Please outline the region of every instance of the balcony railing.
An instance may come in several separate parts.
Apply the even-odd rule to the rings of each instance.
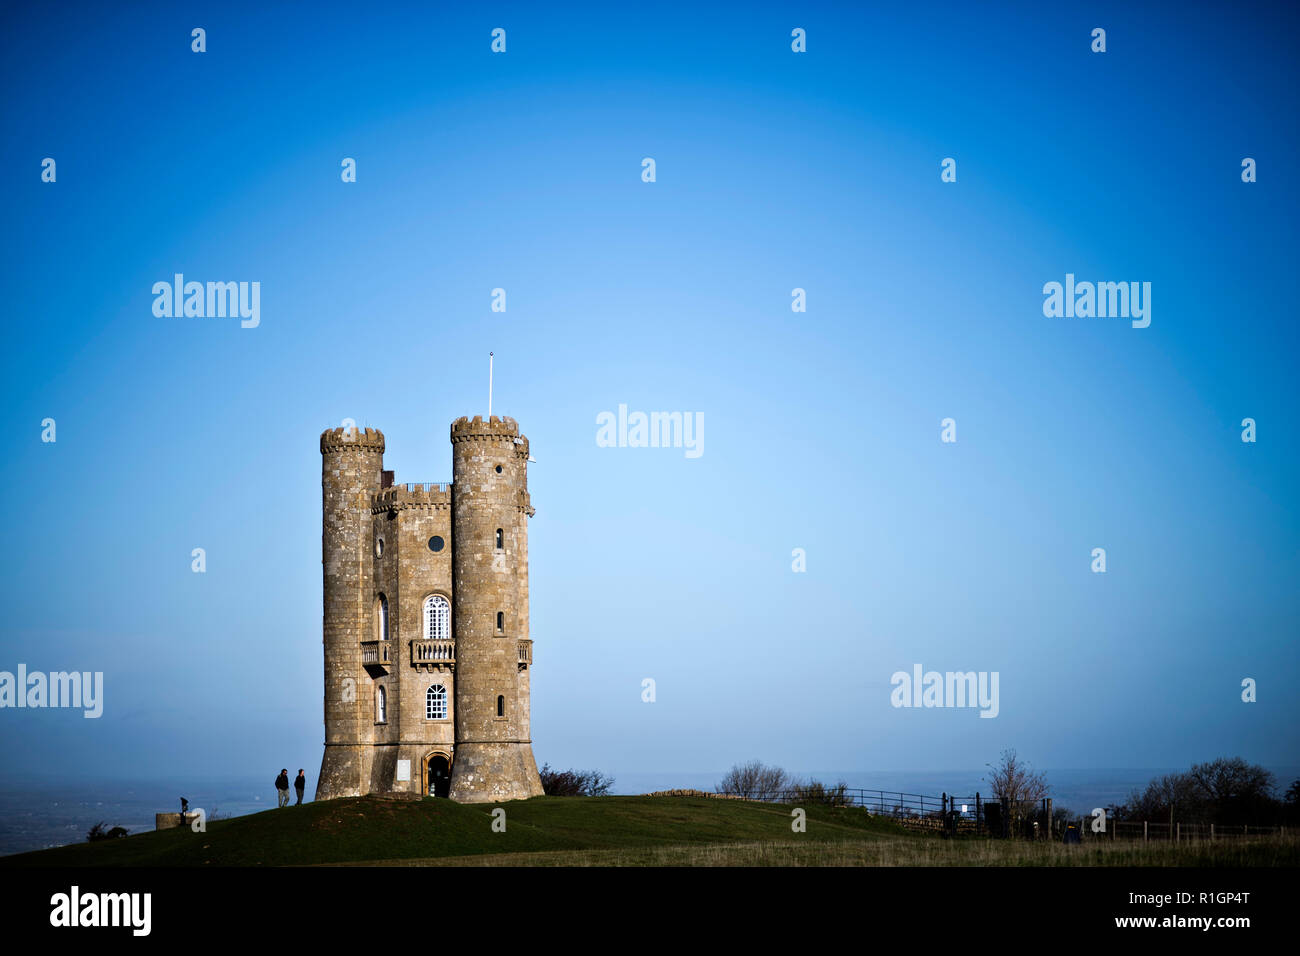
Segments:
[[[411,640],[410,646],[411,663],[413,667],[431,669],[446,667],[454,667],[455,661],[455,642],[450,640]]]
[[[532,664],[532,640],[521,640],[517,642],[518,656],[518,665],[520,669],[526,669]]]
[[[377,641],[365,641],[361,643],[363,665],[380,666],[387,667],[391,662],[391,641]]]

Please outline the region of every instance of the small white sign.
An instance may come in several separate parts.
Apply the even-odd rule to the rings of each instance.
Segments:
[[[397,782],[409,782],[411,778],[411,760],[397,760]]]

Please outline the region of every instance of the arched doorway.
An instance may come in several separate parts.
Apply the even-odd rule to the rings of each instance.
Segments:
[[[450,775],[450,763],[448,758],[445,754],[435,753],[425,757],[425,792],[428,796],[444,798],[449,797]]]

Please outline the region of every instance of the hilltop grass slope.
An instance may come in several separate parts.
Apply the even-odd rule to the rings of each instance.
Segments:
[[[317,865],[506,866],[1059,866],[1243,867],[1300,865],[1300,840],[1295,833],[1258,838],[1180,843],[1100,840],[1082,846],[967,836],[952,840],[904,829],[892,820],[871,816],[860,809],[807,805],[806,833],[792,832],[791,806],[747,801],[671,796],[543,797],[499,804],[506,813],[506,832],[492,830],[494,804],[469,805],[434,799],[396,799],[371,796],[307,804],[209,823],[205,834],[181,828],[0,858],[9,867],[194,867]]]
[[[317,802],[208,823],[205,834],[181,828],[10,856],[2,860],[8,866],[266,866],[397,861],[424,861],[492,855],[494,863],[518,854],[646,849],[659,846],[766,843],[792,840],[791,807],[743,801],[682,797],[611,796],[607,797],[542,797],[499,804],[506,812],[506,832],[492,831],[494,804],[462,804],[440,799],[400,800],[366,797]],[[826,843],[908,835],[894,823],[852,809],[808,806],[807,832],[798,839]]]

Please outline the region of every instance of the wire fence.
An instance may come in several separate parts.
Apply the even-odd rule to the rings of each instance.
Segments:
[[[1070,842],[1089,842],[1100,839],[1120,839],[1173,842],[1236,839],[1286,834],[1285,826],[1246,824],[1222,825],[1200,823],[1139,821],[1088,817],[1072,820],[1053,808],[1053,799],[1017,802],[989,798],[979,793],[966,797],[944,793],[939,796],[816,784],[808,786],[774,790],[755,789],[750,791],[700,790],[662,791],[661,795],[704,796],[792,805],[824,804],[829,806],[858,808],[874,816],[888,817],[909,828],[931,830],[949,835],[972,833],[993,836],[1020,836],[1032,839],[1064,839]]]
[[[1231,824],[1226,825],[1201,823],[1138,821],[1108,821],[1107,830],[1103,832],[1093,831],[1091,826],[1086,827],[1086,837],[1168,842],[1187,842],[1241,839],[1251,837],[1284,835],[1287,827],[1280,825]]]
[[[887,816],[909,827],[950,831],[983,831],[987,826],[986,802],[978,793],[968,798],[945,794],[937,796],[914,793],[815,785],[808,787],[763,791],[708,791],[709,796],[727,799],[743,799],[784,804],[805,804],[809,803],[858,808],[876,816]]]

